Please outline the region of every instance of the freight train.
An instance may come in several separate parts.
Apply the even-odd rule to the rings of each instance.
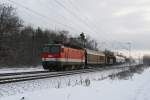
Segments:
[[[75,69],[88,68],[88,66],[100,66],[116,64],[125,63],[125,57],[119,57],[115,56],[112,54],[105,53],[100,51],[96,51],[87,49],[77,48],[68,47],[61,44],[47,44],[45,45],[44,45],[41,56],[42,60],[42,64],[44,69],[60,71],[61,70]]]

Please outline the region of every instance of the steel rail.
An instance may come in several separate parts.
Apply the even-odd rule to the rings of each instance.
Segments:
[[[42,70],[44,71],[32,71],[24,72],[20,72],[6,73],[0,73],[0,77],[5,76],[9,76],[20,75],[31,74],[44,73],[50,72],[51,71],[46,70]],[[102,66],[104,67],[100,67],[103,68],[110,68],[110,66]],[[89,67],[89,69],[94,69],[98,67],[91,68],[93,67]],[[111,68],[117,68],[119,67],[115,67],[111,66]],[[56,71],[52,71],[51,72],[55,72]],[[124,67],[124,66],[123,65],[123,67]],[[81,70],[81,69],[80,68],[80,70]],[[60,70],[60,72],[61,72],[61,71]]]
[[[10,83],[15,82],[23,81],[32,80],[39,79],[48,78],[55,77],[64,76],[76,74],[86,73],[99,71],[113,69],[118,69],[129,68],[132,66],[127,66],[125,67],[112,67],[96,68],[90,69],[74,70],[70,71],[58,72],[53,72],[43,71],[38,73],[37,71],[32,73],[33,72],[25,72],[22,74],[21,72],[13,74],[12,73],[6,74],[5,72],[6,76],[2,75],[2,78],[0,75],[0,84]]]
[[[43,73],[49,72],[50,71],[46,71],[42,70],[44,71],[33,71],[23,72],[19,72],[7,73],[0,73],[0,78],[2,76],[6,76],[19,75],[30,74]]]
[[[73,71],[71,72],[72,71],[68,72],[52,73],[48,73],[44,74],[40,75],[42,74],[36,75],[37,74],[30,76],[32,75],[28,76],[21,76],[20,78],[20,76],[8,78],[0,78],[0,84],[8,83],[22,81],[32,80],[39,79],[48,78],[55,77],[64,76],[76,74],[85,73],[99,71],[97,70],[83,70],[81,71]]]

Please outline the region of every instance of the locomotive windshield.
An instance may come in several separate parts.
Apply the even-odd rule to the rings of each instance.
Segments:
[[[43,52],[47,52],[53,54],[61,53],[60,52],[60,46],[56,46],[52,45],[53,46],[46,46],[43,48]]]

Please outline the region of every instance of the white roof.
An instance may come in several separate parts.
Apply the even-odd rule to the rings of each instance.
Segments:
[[[86,49],[87,53],[90,54],[98,55],[105,56],[105,54],[103,52],[99,51],[92,50]]]

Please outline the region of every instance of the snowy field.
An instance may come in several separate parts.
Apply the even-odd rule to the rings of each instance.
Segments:
[[[38,66],[34,67],[32,66],[30,67],[24,66],[20,67],[21,68],[18,67],[14,68],[16,67],[12,68],[0,68],[0,73],[10,73],[23,72],[36,71],[41,71],[45,70],[41,67],[43,66]]]
[[[77,75],[65,77],[54,78],[48,79],[44,79],[32,81],[15,83],[7,84],[0,85],[0,100],[101,100],[150,100],[150,96],[149,91],[150,93],[150,87],[149,83],[150,81],[150,70],[148,67],[148,69],[136,71],[136,73],[123,73],[115,75],[110,76],[112,77],[106,77],[111,74],[115,74],[116,73],[121,72],[121,70],[114,70],[99,72],[94,73]]]

